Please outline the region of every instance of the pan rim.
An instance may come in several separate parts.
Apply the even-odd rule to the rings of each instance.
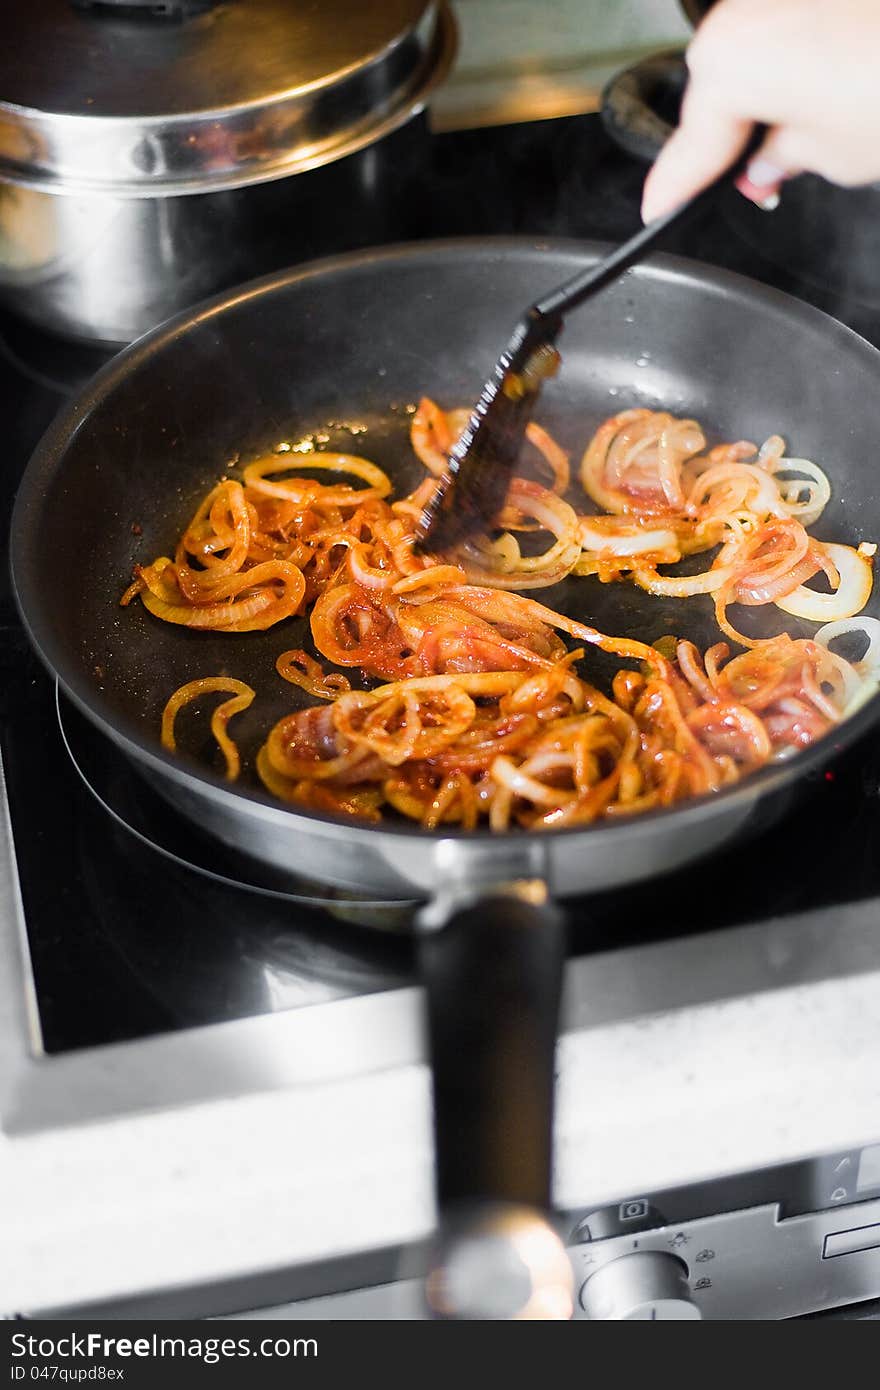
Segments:
[[[66,661],[47,624],[33,623],[28,615],[39,605],[29,603],[28,547],[22,537],[34,532],[21,522],[42,500],[38,480],[57,469],[71,440],[118,384],[159,351],[238,305],[320,277],[388,262],[402,263],[472,252],[532,258],[537,251],[588,263],[608,252],[612,244],[597,239],[473,236],[445,238],[370,247],[297,265],[236,285],[191,307],[159,325],[112,357],[56,415],[33,451],[18,489],[11,517],[10,560],[13,595],[29,641],[45,667],[80,710],[119,748],[164,776],[184,785],[196,780],[231,809],[246,800],[256,813],[288,826],[290,833],[318,823],[348,838],[354,836],[375,842],[375,836],[502,846],[518,841],[557,843],[574,835],[600,836],[609,847],[622,837],[674,820],[684,828],[712,808],[718,813],[750,803],[830,761],[876,724],[880,716],[880,691],[822,739],[780,762],[769,764],[729,787],[617,820],[541,830],[514,828],[501,833],[484,828],[467,831],[452,826],[432,831],[406,822],[369,823],[314,810],[296,810],[245,784],[233,789],[209,769],[171,756],[129,724]],[[691,259],[660,252],[626,274],[672,280],[761,301],[792,319],[823,327],[834,339],[874,358],[880,370],[880,350],[849,327],[809,303],[747,277]]]

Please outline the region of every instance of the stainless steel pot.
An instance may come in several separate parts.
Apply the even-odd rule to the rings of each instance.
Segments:
[[[446,0],[388,0],[380,6],[340,0],[317,5],[278,0],[175,0],[162,15],[128,0],[32,0],[4,15],[0,78],[0,297],[23,316],[66,335],[117,345],[131,340],[180,309],[241,278],[319,254],[403,235],[394,187],[408,161],[420,158],[427,132],[422,112],[429,93],[448,71],[457,35]]]

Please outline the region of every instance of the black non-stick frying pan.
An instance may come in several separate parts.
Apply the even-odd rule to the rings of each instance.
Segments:
[[[281,806],[263,794],[249,768],[266,731],[299,697],[273,670],[278,652],[305,643],[303,620],[247,636],[200,633],[156,622],[141,606],[117,607],[133,563],[167,553],[200,496],[229,466],[312,434],[377,461],[404,492],[423,474],[407,446],[408,406],[426,392],[448,406],[471,401],[523,305],[576,272],[605,248],[558,242],[537,246],[513,240],[448,242],[361,253],[291,271],[231,292],[153,332],[111,362],[49,429],[27,470],[13,517],[14,588],[33,643],[68,694],[178,808],[223,840],[273,864],[368,894],[427,899],[421,922],[434,1062],[438,1189],[441,1206],[471,1198],[546,1207],[550,1193],[552,1072],[563,926],[552,899],[656,874],[704,853],[747,827],[756,802],[796,779],[877,720],[877,697],[822,743],[713,796],[625,821],[551,833],[425,832],[409,824],[363,825]],[[660,257],[625,277],[569,322],[562,341],[563,371],[544,391],[538,417],[577,457],[603,417],[635,404],[699,418],[713,441],[784,434],[792,454],[821,462],[834,491],[816,534],[853,543],[880,538],[880,479],[874,458],[880,433],[880,352],[819,311],[740,278]],[[159,715],[170,693],[188,679],[223,672],[255,684],[258,698],[235,727],[247,766],[240,784],[226,786],[196,745],[174,760],[159,748]],[[709,599],[661,600],[628,586],[575,578],[540,594],[541,600],[605,631],[650,641],[674,632],[706,647],[718,638]],[[772,611],[747,614],[756,632],[813,630]],[[601,684],[613,665],[591,651],[583,666]]]

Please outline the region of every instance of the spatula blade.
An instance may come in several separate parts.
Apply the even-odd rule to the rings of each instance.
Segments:
[[[553,343],[557,330],[533,321],[522,325],[486,383],[463,432],[449,453],[446,470],[417,524],[416,551],[448,551],[475,532],[489,529],[503,506],[529,423],[544,380],[557,372],[560,359]]]

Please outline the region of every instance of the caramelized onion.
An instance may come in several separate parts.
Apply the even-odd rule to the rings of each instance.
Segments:
[[[305,592],[305,580],[300,570],[286,561],[269,561],[242,572],[224,582],[224,601],[195,604],[183,602],[184,596],[169,575],[175,569],[169,559],[161,557],[150,567],[140,573],[146,587],[140,596],[144,605],[155,617],[171,623],[197,628],[237,632],[263,630],[297,611]]]
[[[786,457],[783,439],[772,435],[758,450],[744,439],[709,449],[696,422],[649,410],[625,411],[601,425],[582,458],[581,483],[606,514],[583,516],[564,494],[570,482],[567,454],[541,426],[530,424],[526,439],[551,473],[552,486],[517,477],[510,488],[495,531],[446,556],[416,553],[414,527],[470,414],[464,409],[445,411],[424,397],[412,421],[412,444],[429,473],[411,495],[391,503],[388,476],[365,458],[345,454],[273,455],[246,465],[240,481],[223,477],[200,502],[172,552],[136,569],[120,603],[139,601],[156,617],[189,627],[233,633],[263,630],[307,611],[319,657],[384,684],[362,691],[297,646],[277,656],[277,674],[321,703],[290,711],[269,730],[256,758],[256,773],[272,795],[305,809],[375,821],[390,809],[431,829],[443,826],[545,829],[635,813],[718,791],[766,762],[819,739],[880,681],[880,622],[852,617],[870,596],[872,543],[853,548],[813,540],[805,529],[829,500],[828,478],[812,461]],[[596,630],[518,591],[546,587],[573,573],[633,584],[653,594],[685,600],[712,594],[720,629],[747,650],[733,656],[724,642],[701,654],[692,643],[667,636],[653,645]],[[163,715],[163,744],[173,751],[177,710],[205,693],[227,693],[210,722],[231,779],[241,764],[226,723],[255,698],[252,687],[219,675],[191,682],[172,695]],[[750,640],[731,625],[726,608],[735,603],[833,619],[811,640],[780,635]],[[852,665],[827,644],[856,629],[869,634],[868,650]],[[589,679],[597,647],[619,663],[607,695]],[[705,552],[701,572],[685,576],[660,568]],[[832,591],[820,594],[807,585],[822,571]],[[328,470],[351,481],[318,481]]]
[[[162,746],[171,752],[176,752],[175,721],[181,708],[207,694],[218,693],[230,693],[235,697],[216,706],[211,718],[211,731],[224,756],[227,780],[236,780],[240,772],[240,756],[236,745],[227,734],[227,725],[232,716],[248,708],[256,695],[253,688],[236,679],[224,677],[206,677],[189,682],[175,691],[166,704],[162,714],[161,737]]]
[[[319,487],[322,503],[343,507],[360,506],[368,500],[385,498],[391,491],[391,482],[385,473],[370,461],[356,455],[322,451],[299,457],[272,455],[255,461],[244,467],[243,476],[247,487],[256,494],[293,500],[302,504],[312,499]],[[280,483],[267,481],[272,475],[300,470],[341,472],[359,478],[367,484],[366,488],[354,489],[343,485],[327,487],[304,479],[287,479]]]
[[[873,582],[872,568],[869,560],[852,547],[827,543],[821,547],[839,573],[839,583],[833,592],[825,594],[816,592],[801,584],[786,595],[775,600],[778,607],[793,616],[820,622],[829,622],[852,617],[863,609],[870,596]]]
[[[501,563],[496,563],[499,554],[496,548],[484,542],[479,548],[465,547],[463,565],[467,578],[477,583],[488,582],[501,589],[522,589],[547,586],[558,581],[570,572],[580,555],[581,547],[578,537],[578,519],[572,507],[548,489],[524,479],[515,479],[508,494],[508,503],[524,516],[532,519],[555,537],[555,543],[542,553],[534,556],[523,556],[513,536],[505,537],[508,549],[501,556]]]
[[[673,529],[640,524],[638,520],[614,516],[580,517],[578,532],[581,547],[586,551],[595,552],[602,556],[610,555],[623,557],[675,550],[677,541],[676,533]]]
[[[340,673],[325,673],[318,662],[301,649],[293,649],[280,654],[275,663],[278,674],[287,681],[298,686],[317,698],[331,700],[350,690],[350,683],[346,677]]]
[[[880,620],[865,616],[833,621],[823,626],[815,634],[814,641],[826,647],[832,642],[842,637],[857,633],[867,638],[867,647],[860,657],[848,663],[858,673],[874,678],[880,678]]]

